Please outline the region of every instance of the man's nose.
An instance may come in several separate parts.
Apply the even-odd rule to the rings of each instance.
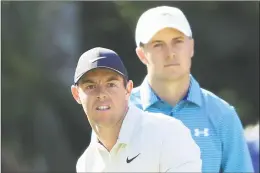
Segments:
[[[104,87],[98,87],[97,92],[97,98],[100,99],[105,99],[106,97],[106,91]]]
[[[176,56],[176,50],[175,46],[171,45],[168,45],[167,49],[168,51],[168,57],[173,58]]]

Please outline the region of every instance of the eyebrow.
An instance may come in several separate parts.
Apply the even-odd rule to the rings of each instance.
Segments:
[[[180,36],[175,38],[172,40],[184,39],[184,36]]]
[[[108,82],[116,80],[117,80],[118,82],[119,78],[118,76],[112,76],[108,78],[106,82]]]
[[[94,81],[87,79],[82,79],[80,83],[82,84],[87,83],[96,83]]]
[[[161,40],[155,40],[151,42],[151,44],[164,42]],[[173,40],[184,39],[184,36],[179,36],[172,39]]]
[[[160,40],[155,40],[151,42],[151,44],[164,42]]]

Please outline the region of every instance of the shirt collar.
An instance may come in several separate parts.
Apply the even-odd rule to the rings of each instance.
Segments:
[[[131,138],[134,134],[135,129],[137,129],[139,123],[137,122],[140,122],[140,118],[141,110],[134,106],[135,105],[129,104],[129,108],[126,116],[122,124],[118,139],[119,142],[122,143],[127,144],[129,143]]]
[[[142,105],[144,111],[145,110],[152,105],[157,102],[161,100],[153,90],[149,84],[148,81],[147,77],[145,77],[145,78],[142,84],[141,83],[140,92],[141,101]]]
[[[140,94],[143,110],[145,110],[151,106],[155,103],[162,100],[159,97],[153,90],[149,84],[146,76],[143,82],[140,87]],[[202,104],[200,87],[199,83],[194,79],[192,75],[190,75],[190,83],[189,88],[187,93],[183,99],[194,103],[199,106],[203,105]]]
[[[118,139],[117,143],[124,144],[129,144],[130,140],[134,133],[134,130],[137,128],[140,116],[141,112],[140,111],[142,110],[140,110],[131,104],[129,104],[129,108],[126,115],[124,119],[120,130]],[[95,144],[99,144],[100,146],[100,143],[94,130],[92,130],[91,142]]]
[[[201,89],[199,84],[191,74],[190,77],[190,84],[189,89],[187,95],[187,100],[194,103],[199,106],[201,107],[202,105],[202,100]]]

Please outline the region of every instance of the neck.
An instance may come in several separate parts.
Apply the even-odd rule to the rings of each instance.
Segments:
[[[189,74],[187,75],[185,75],[175,80],[170,80],[160,79],[148,76],[148,81],[151,87],[160,98],[168,103],[173,106],[174,106],[181,100],[182,100],[188,91],[190,82],[190,78]]]
[[[102,144],[108,151],[112,151],[111,150],[116,143],[119,135],[120,128],[112,128],[114,129],[109,128],[99,127],[96,132],[98,139]]]
[[[93,129],[95,132],[99,140],[105,148],[109,151],[113,148],[117,141],[120,131],[124,118],[127,112],[128,108],[127,107],[126,111],[120,120],[113,126],[108,127],[95,125]]]

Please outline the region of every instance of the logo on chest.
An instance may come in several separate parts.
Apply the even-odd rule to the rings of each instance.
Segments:
[[[209,129],[207,128],[202,129],[204,130],[197,128],[195,129],[194,130],[194,136],[198,137],[201,136],[205,136],[205,137],[209,136]]]
[[[126,162],[129,163],[131,162],[140,155],[140,153],[134,157],[130,159],[127,157]]]

